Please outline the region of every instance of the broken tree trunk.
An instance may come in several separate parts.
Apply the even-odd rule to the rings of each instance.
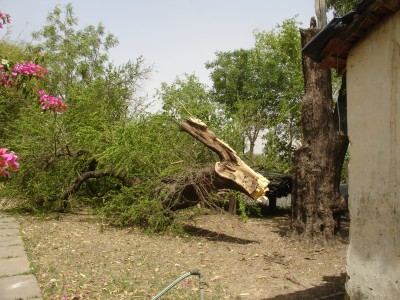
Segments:
[[[348,143],[346,116],[346,96],[345,79],[343,79],[339,97],[335,110],[333,110],[334,104],[332,98],[331,75],[329,70],[320,69],[312,59],[303,55],[303,68],[305,84],[305,94],[303,98],[302,115],[303,144],[295,153],[292,198],[292,227],[296,233],[300,234],[307,240],[317,240],[325,242],[333,238],[337,224],[334,219],[335,215],[345,208],[344,199],[339,192],[340,176]],[[301,30],[302,46],[306,44],[317,34],[318,30],[311,29],[307,30]]]
[[[220,161],[216,163],[213,168],[208,168],[188,174],[183,178],[173,178],[165,179],[165,183],[167,183],[171,192],[163,204],[170,209],[175,210],[193,206],[202,201],[207,201],[208,195],[222,189],[227,189],[239,191],[249,196],[255,200],[264,195],[268,188],[268,179],[253,170],[237,156],[236,152],[228,145],[217,137],[200,119],[188,118],[186,121],[179,124],[181,130],[188,133],[218,155]]]
[[[265,177],[253,170],[239,158],[234,150],[221,140],[217,138],[213,132],[209,130],[207,126],[201,120],[190,118],[185,122],[180,124],[181,130],[186,132],[201,142],[207,147],[216,153],[221,160],[215,164],[215,172],[217,176],[221,177],[223,181],[226,181],[229,186],[236,186],[236,189],[248,195],[254,199],[261,197],[268,189],[267,187],[269,182]]]

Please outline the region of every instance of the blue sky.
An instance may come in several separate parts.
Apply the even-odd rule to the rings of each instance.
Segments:
[[[148,65],[153,65],[154,71],[149,81],[143,86],[146,93],[152,95],[155,89],[160,87],[161,82],[171,83],[176,77],[185,73],[197,75],[203,83],[209,84],[209,74],[203,65],[208,61],[213,60],[215,51],[229,51],[242,48],[250,48],[254,45],[253,31],[257,29],[269,31],[284,20],[298,15],[297,20],[303,23],[303,27],[308,27],[310,18],[314,15],[314,0],[283,0],[279,1],[261,0],[115,0],[111,1],[99,0],[34,0],[0,0],[0,11],[11,13],[12,19],[12,38],[18,40],[31,41],[31,32],[39,29],[44,25],[47,14],[58,4],[63,6],[68,3],[72,3],[81,27],[103,23],[107,31],[115,35],[119,40],[119,46],[111,51],[111,58],[117,65],[142,55]],[[4,28],[0,34],[0,38],[4,37]]]

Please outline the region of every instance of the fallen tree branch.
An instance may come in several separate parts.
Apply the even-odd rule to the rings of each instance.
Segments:
[[[207,125],[200,120],[193,118],[188,118],[186,122],[180,123],[180,129],[183,131],[188,133],[218,155],[220,161],[216,163],[214,169],[216,178],[226,182],[226,185],[232,189],[240,191],[255,199],[257,199],[265,194],[268,189],[269,180],[249,167],[246,163],[244,163],[232,148],[224,142],[216,137],[214,133],[208,129]]]
[[[269,181],[263,176],[253,170],[242,161],[231,147],[221,140],[211,131],[207,127],[201,120],[190,118],[185,122],[179,123],[180,129],[189,134],[217,154],[220,160],[215,165],[198,170],[193,170],[186,173],[173,176],[163,179],[155,190],[155,194],[160,198],[165,208],[173,211],[194,206],[200,202],[212,207],[221,207],[223,199],[218,196],[218,191],[225,190],[233,190],[241,192],[255,199],[265,195]]]
[[[65,201],[73,194],[77,193],[80,189],[81,185],[89,179],[94,178],[99,178],[109,176],[111,176],[121,181],[124,186],[129,186],[140,182],[140,180],[136,178],[130,178],[128,179],[124,174],[120,173],[118,173],[112,170],[107,172],[100,170],[89,170],[91,171],[86,171],[79,175],[72,186],[62,195],[61,199]]]
[[[53,155],[48,159],[47,159],[45,168],[47,169],[49,167],[55,162],[56,158],[66,156],[74,157],[78,157],[85,154],[91,154],[93,153],[89,150],[85,149],[81,149],[76,151],[72,151],[70,150],[68,145],[64,146],[66,147],[67,152],[57,153]]]
[[[74,184],[63,194],[62,199],[66,201],[69,197],[69,196],[79,191],[82,184],[91,178],[98,178],[106,176],[111,176],[112,174],[108,172],[105,172],[101,170],[95,170],[93,171],[87,171],[79,175],[80,176],[76,179]]]

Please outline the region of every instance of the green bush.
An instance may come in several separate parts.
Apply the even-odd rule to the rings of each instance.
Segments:
[[[148,197],[148,190],[142,186],[137,187],[123,188],[120,193],[115,193],[107,199],[104,199],[104,205],[98,210],[100,214],[109,219],[109,220],[113,225],[122,226],[133,226],[138,227],[147,232],[159,232],[167,230],[169,226],[171,226],[173,222],[172,214],[163,208],[162,203],[159,199],[152,199]]]

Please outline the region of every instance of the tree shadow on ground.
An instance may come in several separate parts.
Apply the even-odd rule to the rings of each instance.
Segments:
[[[244,239],[232,236],[222,233],[220,233],[206,229],[190,225],[184,225],[184,230],[190,234],[190,235],[195,236],[202,237],[210,241],[215,241],[231,243],[240,244],[242,245],[254,243],[259,243],[259,241],[255,240]]]
[[[290,218],[291,213],[291,209],[289,208],[279,207],[271,208],[268,206],[264,206],[266,207],[261,207],[260,212],[260,213],[262,216],[263,217],[269,218],[278,217],[289,216]]]
[[[274,221],[274,225],[273,227],[269,227],[272,232],[276,233],[281,237],[286,237],[290,231],[290,217],[291,213],[290,209],[281,208],[277,208],[267,212],[267,214],[264,214],[263,217],[270,219]]]
[[[326,283],[304,290],[298,291],[288,294],[276,296],[272,298],[264,298],[263,300],[318,300],[343,300],[345,293],[345,285],[346,275],[347,274],[343,273],[339,276],[324,276],[323,279]]]
[[[277,233],[281,237],[287,237],[292,235],[291,227],[291,223],[290,219],[291,217],[291,213],[290,209],[279,209],[275,211],[271,211],[268,215],[264,216],[271,219],[275,221],[275,226],[270,228],[273,232]],[[345,219],[340,219],[340,228],[336,235],[339,241],[344,243],[348,243],[349,235],[349,231],[350,221]]]

